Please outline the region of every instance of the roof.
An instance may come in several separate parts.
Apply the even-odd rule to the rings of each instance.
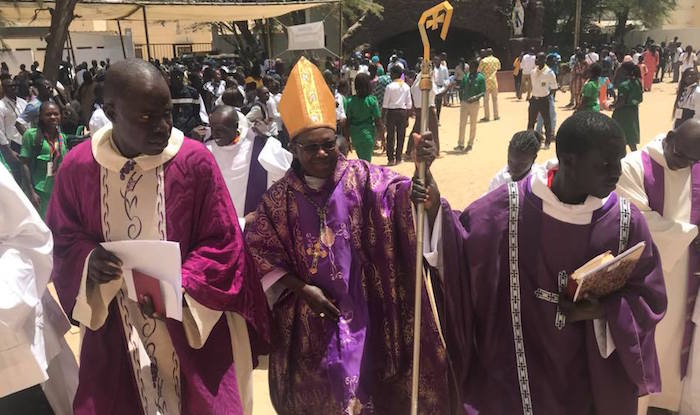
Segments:
[[[276,2],[247,2],[220,0],[222,1],[190,1],[110,0],[106,1],[84,0],[77,3],[74,13],[77,21],[121,20],[126,21],[143,21],[141,9],[145,6],[148,22],[177,21],[189,23],[199,23],[219,21],[235,21],[277,17],[292,12],[316,7],[327,4],[336,4],[340,0],[323,0]],[[55,1],[0,0],[0,17],[14,26],[42,25],[46,26],[50,21],[49,8],[55,8]]]

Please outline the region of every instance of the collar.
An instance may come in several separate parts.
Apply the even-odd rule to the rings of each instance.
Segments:
[[[179,130],[175,128],[172,129],[168,145],[160,154],[151,156],[147,155],[141,155],[131,159],[124,157],[117,148],[112,139],[112,127],[104,128],[95,133],[91,142],[92,152],[95,159],[101,166],[114,172],[119,172],[126,163],[130,161],[135,162],[142,170],[147,171],[162,165],[174,157],[180,149],[184,141],[184,134]]]
[[[664,155],[663,147],[663,143],[666,135],[662,133],[658,135],[647,144],[642,151],[646,151],[653,160],[659,164],[665,169],[667,170],[669,169]]]
[[[548,186],[548,177],[550,170],[558,168],[558,162],[554,161],[549,161],[541,168],[534,169],[531,178],[531,186],[533,194],[542,200],[542,208],[544,213],[560,221],[578,225],[585,225],[591,223],[593,212],[603,207],[609,196],[603,199],[600,199],[589,195],[583,204],[573,205],[561,202]]]

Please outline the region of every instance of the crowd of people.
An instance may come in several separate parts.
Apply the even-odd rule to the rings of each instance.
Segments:
[[[400,50],[383,62],[378,53],[356,52],[347,61],[267,60],[253,64],[228,59],[98,62],[61,65],[56,83],[44,78],[37,63],[13,77],[3,64],[0,112],[0,207],[0,264],[3,284],[0,334],[9,344],[0,357],[0,413],[63,414],[143,413],[152,414],[252,414],[252,372],[260,356],[269,354],[270,398],[279,414],[402,414],[410,411],[413,331],[416,225],[425,229],[423,306],[418,413],[635,414],[652,407],[688,414],[700,414],[700,321],[699,280],[700,170],[700,90],[692,46],[674,58],[680,43],[658,46],[652,41],[625,54],[620,48],[581,46],[564,65],[557,47],[524,51],[514,62],[515,95],[528,101],[528,124],[509,141],[506,166],[490,181],[489,192],[459,213],[442,196],[430,168],[440,156],[439,124],[443,106],[459,99],[458,156],[474,149],[478,122],[498,122],[500,60],[486,47],[450,69],[445,52],[410,67]],[[625,286],[601,297],[575,301],[566,294],[571,273],[608,250],[617,256],[641,242],[644,249]],[[657,76],[678,69],[674,129],[640,149],[639,106]],[[177,301],[168,302],[159,276],[128,265],[115,250],[125,240],[163,249],[177,245],[181,287]],[[370,160],[385,151],[390,167],[407,160],[427,164],[426,179],[408,178]],[[430,68],[429,132],[421,134],[420,70]],[[570,85],[572,114],[557,127],[554,102],[561,85]],[[63,338],[71,323],[81,327],[79,363],[75,361]],[[537,166],[538,151],[556,143],[556,159]],[[414,207],[423,202],[427,211],[424,223],[414,223]],[[46,289],[53,281],[60,307]]]

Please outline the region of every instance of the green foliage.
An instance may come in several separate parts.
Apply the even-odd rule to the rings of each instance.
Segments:
[[[384,10],[384,6],[373,0],[344,0],[343,3],[344,16],[350,22],[357,20],[364,15],[369,14],[382,18],[382,14]]]
[[[602,0],[602,7],[606,10],[618,16],[624,13],[629,13],[629,20],[640,20],[646,28],[651,28],[661,26],[670,13],[676,6],[678,0]]]

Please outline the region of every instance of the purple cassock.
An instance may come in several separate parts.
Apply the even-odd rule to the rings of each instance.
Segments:
[[[505,414],[636,415],[638,396],[660,391],[660,375],[654,341],[655,325],[661,320],[666,308],[665,290],[659,257],[641,213],[633,206],[622,211],[617,194],[611,194],[603,206],[593,212],[591,224],[579,225],[560,221],[542,212],[543,200],[534,194],[529,177],[516,184],[502,186],[475,202],[462,213],[453,213],[445,200],[442,206],[445,308],[446,320],[443,325],[449,354],[455,370],[460,398],[466,414]],[[592,258],[609,250],[616,255],[620,251],[622,215],[629,215],[629,228],[624,231],[628,248],[644,240],[647,245],[631,278],[622,290],[601,299],[615,348],[608,358],[603,358],[597,342],[593,321],[567,323],[558,306],[558,294],[568,275]]]
[[[410,410],[412,364],[415,239],[410,193],[411,181],[391,171],[359,160],[347,160],[340,156],[334,175],[319,191],[312,190],[293,168],[263,195],[254,224],[246,228],[246,243],[255,261],[260,278],[276,270],[288,271],[305,282],[320,287],[341,311],[339,324],[315,314],[303,299],[290,292],[284,292],[273,306],[273,348],[270,358],[270,394],[275,408],[279,414],[408,414]],[[445,352],[426,294],[424,294],[421,344],[419,409],[421,414],[446,414],[449,406]]]
[[[200,143],[186,139],[177,154],[163,166],[166,203],[167,240],[180,243],[182,262],[182,285],[186,292],[205,307],[215,310],[236,312],[247,320],[254,357],[265,349],[269,336],[269,324],[264,294],[258,281],[253,275],[243,247],[243,239],[229,195],[213,157]],[[72,316],[86,257],[103,239],[100,198],[100,166],[93,157],[90,141],[73,149],[66,157],[58,174],[47,215],[47,222],[54,235],[54,268],[52,276],[61,303],[67,315]],[[79,384],[74,406],[75,414],[141,414],[142,408],[115,299],[109,306],[109,315],[104,325],[97,331],[87,330],[81,346]],[[181,322],[167,318],[166,325],[180,364],[181,409],[183,414],[235,414],[242,413],[232,355],[231,337],[224,317],[216,323],[203,348],[190,348]]]
[[[689,259],[686,306],[686,316],[681,353],[681,376],[685,378],[688,368],[690,351],[695,325],[691,319],[700,285],[700,279],[695,274],[700,271],[700,253],[691,245],[689,252]],[[641,155],[644,172],[644,188],[648,198],[650,208],[663,216],[665,188],[664,167],[652,159],[647,152],[642,151]],[[691,204],[690,223],[699,226],[700,222],[700,163],[695,163],[691,168]]]

